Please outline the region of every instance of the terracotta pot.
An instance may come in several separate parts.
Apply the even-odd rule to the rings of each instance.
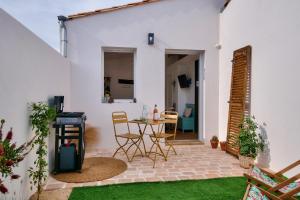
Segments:
[[[221,149],[222,151],[226,151],[227,143],[226,141],[222,141],[224,142],[220,142]]]
[[[214,149],[218,148],[219,141],[215,141],[211,140],[210,139],[211,147]]]
[[[252,157],[248,157],[240,155],[239,156],[240,165],[242,168],[249,169],[254,163],[254,159]]]

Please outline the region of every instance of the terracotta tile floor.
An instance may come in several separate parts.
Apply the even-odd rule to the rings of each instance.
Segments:
[[[137,157],[130,163],[127,162],[128,168],[125,172],[115,177],[102,181],[74,184],[76,183],[66,183],[58,181],[51,177],[50,176],[44,190],[54,190],[85,186],[103,185],[121,183],[163,181],[185,180],[190,179],[201,179],[222,177],[235,176],[241,176],[246,171],[240,167],[238,159],[232,156],[227,154],[219,149],[212,149],[206,145],[192,145],[188,146],[176,146],[176,148],[178,155],[170,154],[168,162],[160,158],[157,162],[155,168],[153,168],[153,161],[146,157]],[[86,157],[102,156],[103,157],[111,157],[113,152],[108,150],[99,150],[96,152],[90,153],[86,153]],[[122,154],[117,154],[116,158],[126,160]]]

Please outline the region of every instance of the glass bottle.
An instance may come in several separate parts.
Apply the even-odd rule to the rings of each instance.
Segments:
[[[155,121],[159,120],[159,115],[157,106],[156,103],[153,111],[153,120]]]
[[[141,120],[146,120],[148,115],[147,106],[145,105],[143,105],[142,116],[141,115]]]

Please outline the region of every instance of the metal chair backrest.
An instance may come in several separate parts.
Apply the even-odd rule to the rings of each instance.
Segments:
[[[128,123],[128,120],[126,112],[122,111],[116,111],[118,112],[113,112],[112,115],[112,119],[114,124],[127,123]]]
[[[128,118],[126,112],[122,111],[116,111],[118,112],[113,112],[112,114],[112,118],[114,129],[115,135],[117,135],[116,129],[116,125],[119,124],[126,124],[128,129],[128,133],[130,133],[129,125],[128,122]]]
[[[175,139],[177,131],[178,114],[178,112],[174,111],[165,111],[161,112],[161,113],[160,117],[165,120],[164,126],[163,124],[161,131],[162,130],[163,130],[164,127],[165,129],[166,124],[174,124],[175,126],[174,125],[174,130],[172,134],[174,134],[174,139]]]
[[[161,113],[160,117],[165,120],[165,123],[170,124],[177,124],[178,118],[178,113],[175,111],[165,111],[161,112]]]

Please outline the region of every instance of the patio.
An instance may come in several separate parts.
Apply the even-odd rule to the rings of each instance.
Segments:
[[[167,162],[160,158],[157,162],[156,168],[153,168],[153,161],[147,158],[137,157],[130,163],[128,163],[126,157],[121,154],[117,154],[116,158],[126,161],[128,168],[124,173],[109,179],[102,181],[83,183],[65,183],[58,181],[51,177],[50,176],[45,187],[46,194],[50,195],[53,200],[53,193],[59,199],[65,199],[70,193],[73,187],[91,186],[123,183],[144,182],[171,181],[182,180],[204,179],[223,177],[242,176],[245,170],[240,167],[238,159],[218,149],[211,149],[211,147],[207,145],[190,145],[188,146],[176,146],[176,148],[178,155],[176,156],[172,154]],[[101,149],[95,152],[87,152],[86,157],[111,157],[113,150]]]
[[[299,128],[300,96],[297,92],[300,71],[298,59],[300,26],[296,22],[299,17],[300,1],[292,0],[288,3],[278,0],[273,2],[247,1],[191,0],[187,1],[173,0],[137,0],[137,2],[89,11],[71,15],[57,3],[52,3],[57,10],[47,17],[39,16],[45,5],[34,1],[29,3],[27,8],[16,2],[6,6],[1,2],[0,14],[1,28],[0,46],[1,56],[0,91],[1,95],[0,114],[0,176],[0,199],[14,199],[27,200],[35,192],[44,189],[40,199],[68,200],[72,191],[86,190],[85,186],[108,186],[99,188],[117,187],[124,183],[139,183],[128,185],[166,184],[170,181],[186,182],[208,182],[225,178],[244,180],[244,186],[233,180],[233,185],[241,187],[247,198],[252,192],[266,195],[273,200],[292,198],[300,193]],[[175,145],[178,156],[170,152],[167,162],[159,156],[155,164],[150,158],[137,156],[130,163],[124,154],[119,153],[114,157],[123,163],[123,173],[103,179],[97,177],[114,168],[107,167],[104,171],[96,170],[89,174],[93,179],[75,183],[58,181],[52,174],[72,169],[76,175],[87,175],[76,171],[81,170],[85,148],[85,158],[96,158],[91,160],[112,157],[117,145],[116,137],[126,138],[127,132],[120,136],[113,132],[112,112],[121,111],[128,113],[128,120],[154,118],[161,110],[176,110],[180,119],[187,118],[194,123],[187,129],[182,124],[174,128],[182,138]],[[52,109],[55,97],[64,97],[59,107],[64,114],[83,113],[77,122],[79,135],[67,135],[58,142],[59,132],[50,135],[54,113]],[[51,44],[43,35],[26,24],[26,19],[40,23],[39,27],[57,42]],[[144,135],[134,127],[131,133],[141,133],[137,137],[129,134],[128,140],[148,139],[147,147],[155,136],[154,131]],[[209,141],[227,142],[227,153],[210,147]],[[67,122],[56,120],[56,127],[63,127],[65,133]],[[71,162],[72,166],[56,170],[57,166],[63,166],[62,161]],[[223,197],[227,184],[222,182],[219,195]],[[167,134],[157,134],[164,146]],[[49,20],[56,26],[55,32],[48,29]],[[180,144],[182,139],[195,139],[190,143]],[[249,171],[239,166],[250,167],[250,162],[256,163]],[[134,193],[126,187],[121,186],[124,193]],[[57,32],[57,18],[60,26],[60,41]],[[148,115],[143,116],[142,107],[147,107]],[[215,193],[206,184],[207,194]],[[108,162],[93,165],[102,168]],[[170,131],[173,126],[165,127],[164,132]],[[84,135],[92,130],[95,136]],[[84,136],[91,137],[84,145]],[[74,129],[66,134],[77,134]],[[158,118],[163,125],[167,120]],[[74,4],[65,6],[73,10]],[[230,154],[239,155],[239,160]],[[41,4],[39,9],[33,5]],[[152,148],[143,148],[151,152]],[[24,15],[17,16],[18,11]],[[191,131],[188,136],[185,130]],[[78,9],[85,10],[81,5]],[[187,195],[193,192],[185,191]]]

